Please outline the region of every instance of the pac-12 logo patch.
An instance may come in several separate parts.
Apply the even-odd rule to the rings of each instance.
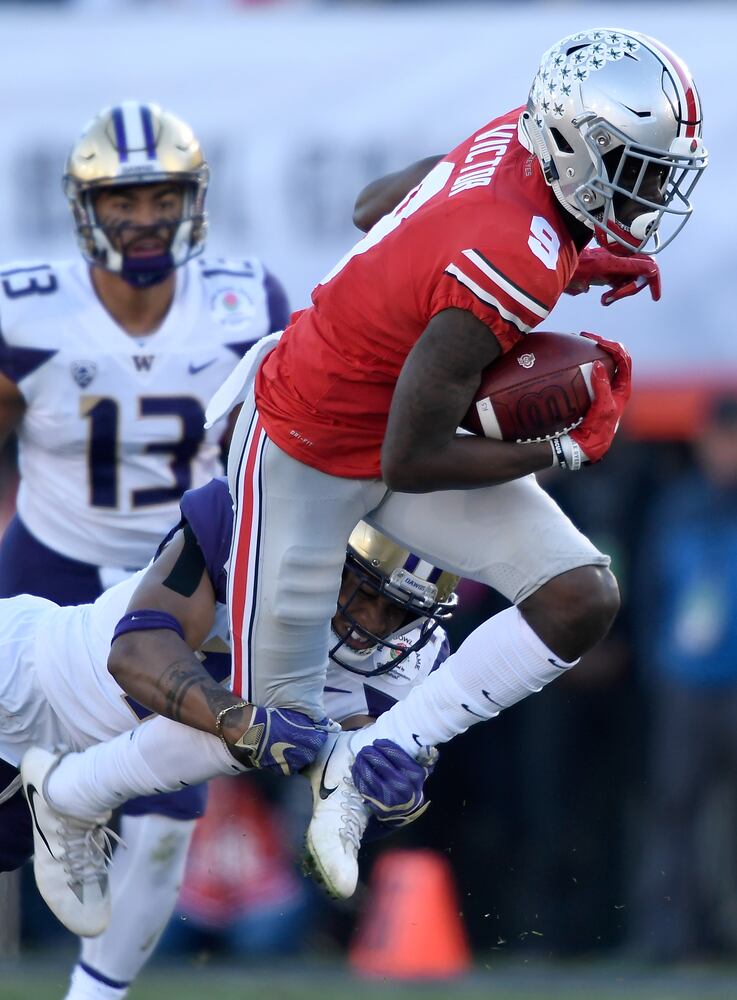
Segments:
[[[81,360],[72,362],[71,367],[71,373],[74,380],[80,388],[86,388],[93,380],[97,372],[97,367],[94,362]]]
[[[212,298],[212,308],[215,318],[221,323],[228,326],[238,326],[243,325],[251,321],[255,313],[255,307],[252,301],[243,291],[231,288],[218,291]]]
[[[526,369],[532,368],[534,366],[536,359],[533,353],[529,352],[523,354],[517,359],[520,366]]]

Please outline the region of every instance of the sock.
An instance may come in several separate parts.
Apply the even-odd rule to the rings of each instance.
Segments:
[[[199,783],[217,775],[239,773],[246,769],[234,759],[218,738],[164,718],[156,717],[142,723],[138,728],[81,752],[65,755],[49,776],[45,790],[51,804],[62,812],[87,820],[95,820],[128,799],[138,796],[178,790],[185,786]]]
[[[447,742],[478,722],[492,718],[532,693],[537,692],[574,664],[563,662],[548,649],[525,621],[515,606],[496,615],[474,630],[456,651],[433,673],[369,726],[356,732],[350,742],[354,753],[377,739],[390,739],[414,757],[420,748]]]
[[[94,969],[85,967],[80,959],[72,971],[69,988],[64,1000],[122,1000],[128,994],[128,984],[115,982],[99,975]]]
[[[120,832],[128,848],[116,850],[109,871],[112,911],[111,921],[104,933],[98,937],[83,939],[80,960],[74,970],[66,1000],[122,1000],[131,984],[153,952],[174,909],[184,872],[188,849],[195,824],[194,820],[176,820],[164,815],[148,814],[140,816],[122,816]]]

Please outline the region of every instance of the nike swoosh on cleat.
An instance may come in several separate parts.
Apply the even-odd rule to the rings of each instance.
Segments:
[[[548,662],[557,668],[562,669],[567,669],[567,665],[559,663],[554,659],[552,658],[548,658]]]
[[[420,740],[417,733],[412,733],[412,738],[419,747],[424,747],[424,745]]]
[[[193,375],[198,373],[209,367],[214,364],[217,359],[214,358],[202,364],[197,365],[191,362],[190,363],[188,369],[189,374]]]
[[[27,798],[30,808],[35,826],[39,834],[50,854],[55,860],[58,860],[54,856],[46,837],[41,829],[37,819],[34,801],[34,796],[38,795],[37,789],[33,784],[29,784],[27,791]]]
[[[332,748],[324,765],[320,779],[319,794],[320,798],[324,800],[326,799],[337,789],[338,785],[336,785],[330,788],[325,784],[325,774],[331,758],[337,744],[337,740]]]

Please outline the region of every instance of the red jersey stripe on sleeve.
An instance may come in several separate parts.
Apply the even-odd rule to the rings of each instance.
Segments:
[[[504,307],[499,299],[482,287],[456,265],[450,263],[444,272],[454,278],[464,286],[485,304],[490,306],[507,322],[515,326],[520,333],[528,333],[532,325],[525,324],[519,316]]]
[[[483,302],[493,307],[503,319],[512,324],[522,333],[526,333],[546,318],[550,310],[546,305],[523,289],[491,264],[489,260],[476,249],[466,249],[461,252],[460,258],[450,262],[445,269],[445,273],[458,281]]]
[[[551,308],[527,292],[498,269],[479,251],[475,249],[466,249],[461,252],[488,278],[501,290],[521,305],[525,310],[534,314],[538,320],[546,318]]]

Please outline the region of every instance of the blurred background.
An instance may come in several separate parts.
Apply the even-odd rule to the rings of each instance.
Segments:
[[[634,358],[635,393],[617,443],[603,464],[574,477],[554,476],[545,484],[593,542],[611,554],[624,596],[623,611],[611,634],[575,672],[446,748],[431,783],[433,806],[426,818],[388,846],[431,848],[448,867],[459,903],[454,907],[476,960],[564,960],[594,956],[669,968],[737,959],[737,361],[731,293],[737,274],[737,212],[732,192],[737,109],[729,82],[737,33],[737,11],[728,5],[644,2],[346,2],[342,0],[8,0],[0,3],[0,123],[0,258],[5,262],[63,257],[77,253],[60,180],[65,153],[85,122],[102,106],[128,98],[156,101],[191,123],[211,165],[209,255],[256,253],[283,282],[295,309],[307,304],[310,289],[359,236],[350,221],[354,198],[366,181],[426,155],[445,151],[497,114],[524,102],[541,53],[560,37],[595,23],[652,33],[687,60],[701,92],[711,164],[695,195],[695,217],[662,256],[663,298],[656,305],[643,294],[603,309],[596,294],[561,300],[546,328],[593,331],[626,343]],[[296,860],[307,809],[306,788],[288,789],[250,778],[219,789],[192,855],[179,915],[161,949],[170,956],[346,955],[363,908],[377,898],[372,873],[384,845],[366,850],[363,890],[351,905],[333,907],[297,874]],[[0,917],[5,955],[36,956],[71,946],[23,880],[20,925],[15,923],[17,887],[4,886]],[[453,644],[500,605],[494,593],[463,583]],[[3,519],[14,509],[13,449],[1,457]]]

